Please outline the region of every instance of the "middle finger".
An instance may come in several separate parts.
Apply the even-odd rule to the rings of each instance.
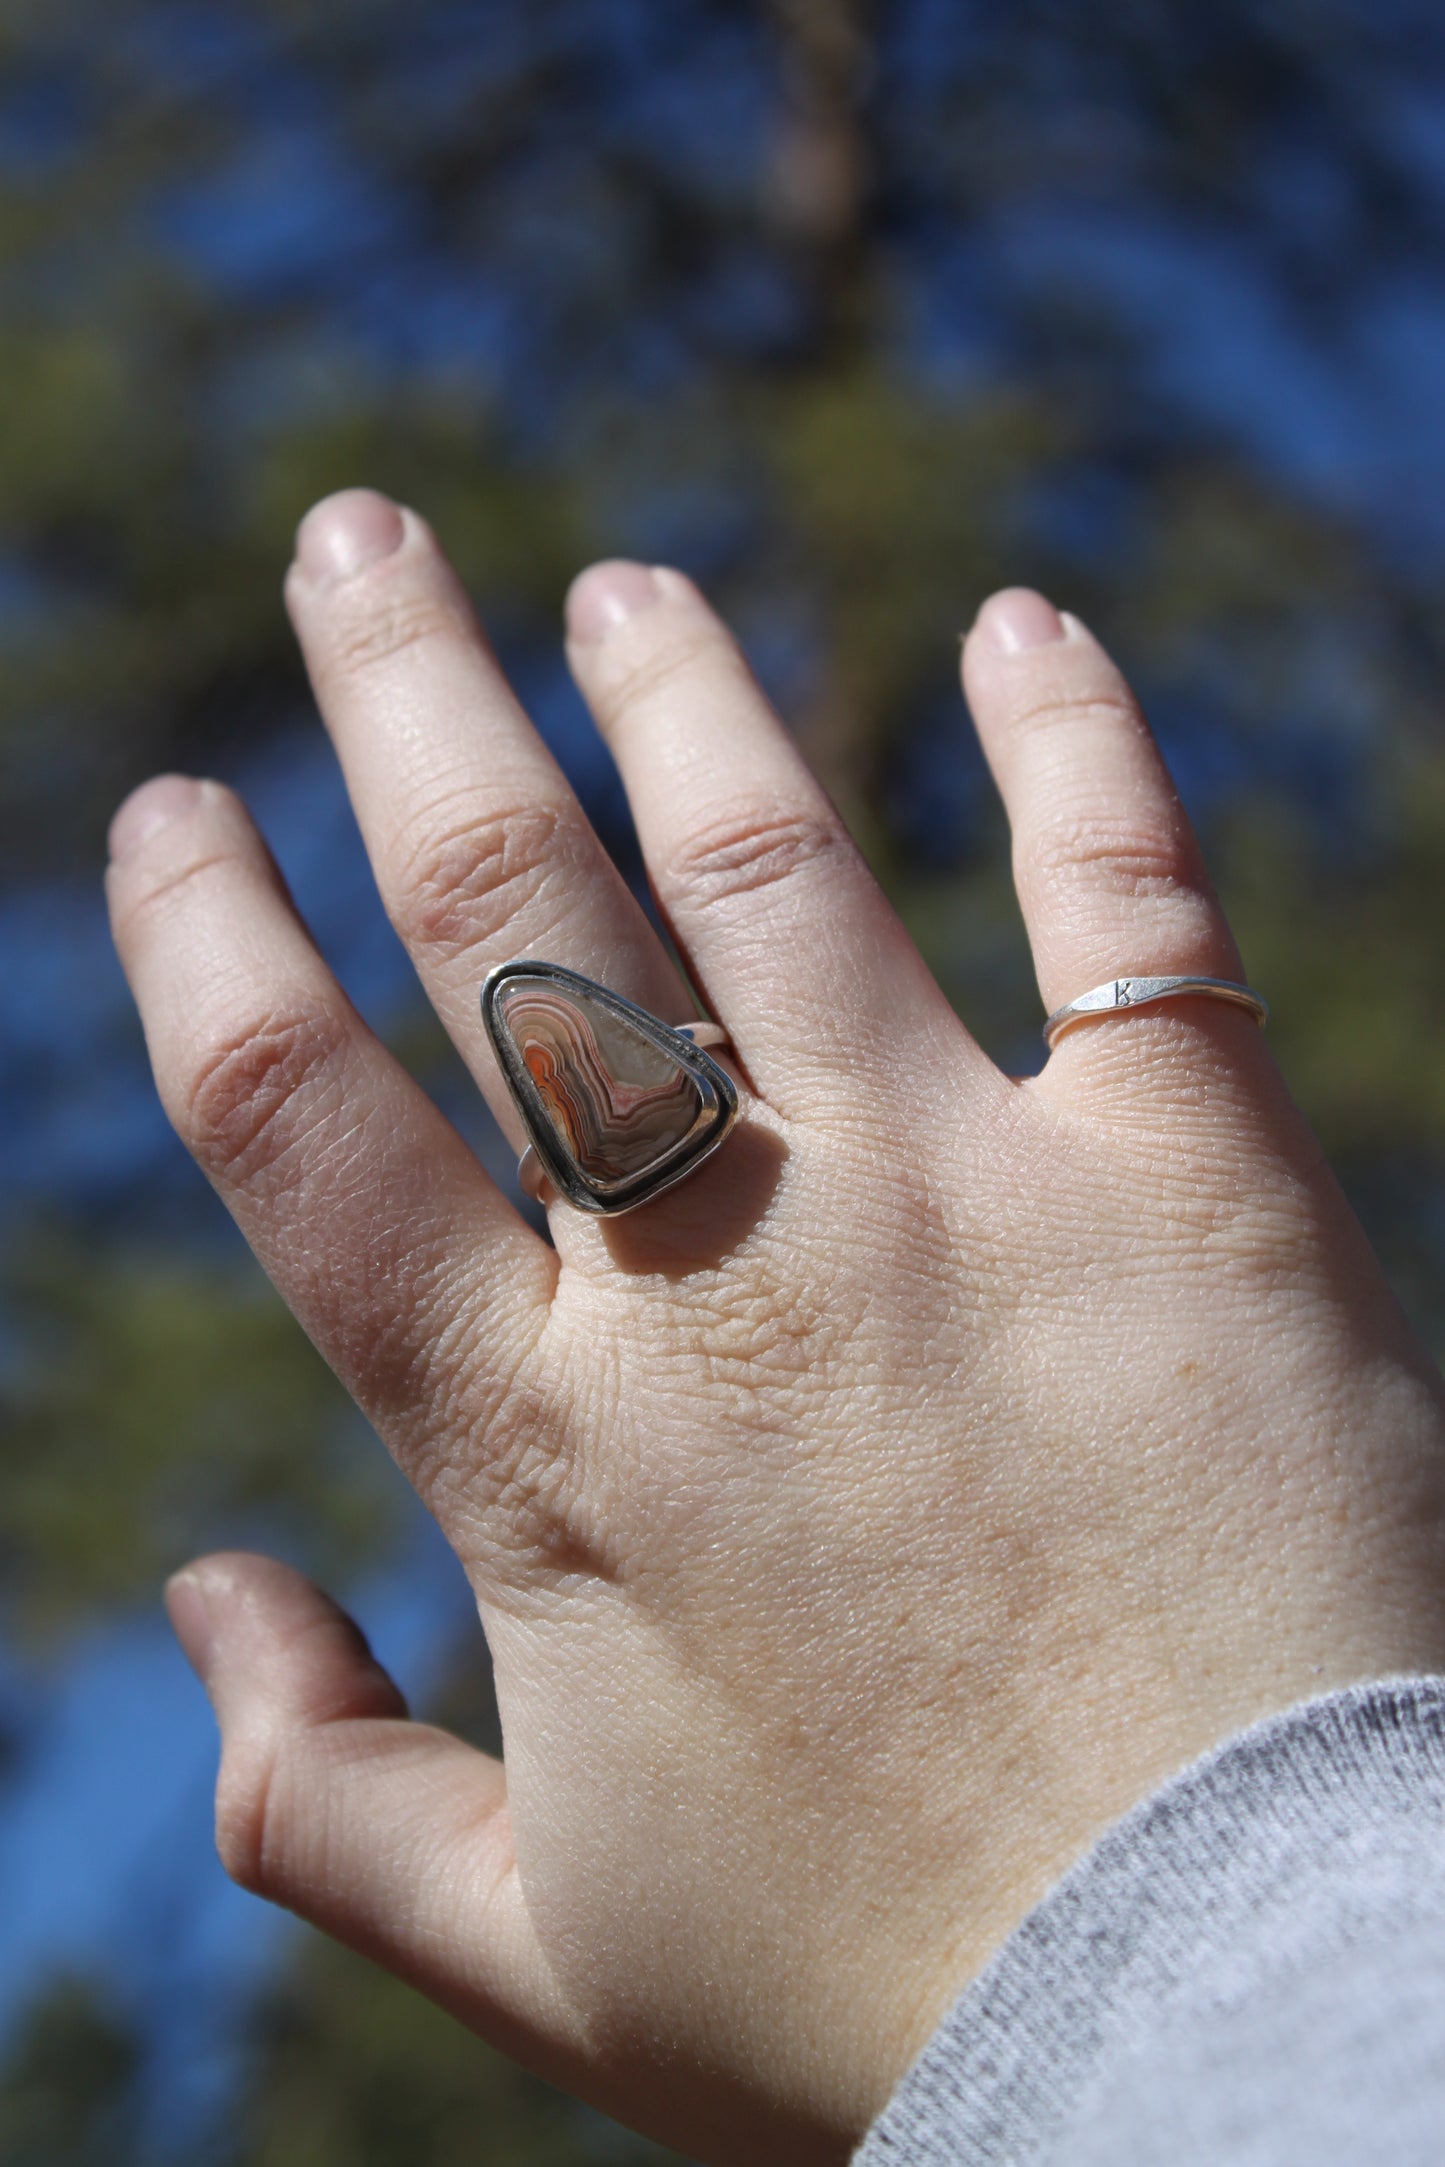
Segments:
[[[671,1023],[694,1013],[680,976],[503,676],[461,585],[424,520],[374,492],[355,488],[321,501],[302,521],[285,596],[389,916],[407,946],[431,1001],[506,1132],[520,1146],[523,1131],[480,1022],[479,988],[489,967],[511,956],[533,955],[589,974]]]

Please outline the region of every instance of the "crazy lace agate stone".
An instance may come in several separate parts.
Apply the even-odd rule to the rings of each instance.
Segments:
[[[517,976],[501,984],[495,1008],[533,1085],[538,1107],[561,1150],[578,1165],[589,1185],[600,1193],[622,1188],[675,1158],[703,1121],[711,1126],[717,1115],[689,1070],[622,1015],[602,1003],[548,980]]]

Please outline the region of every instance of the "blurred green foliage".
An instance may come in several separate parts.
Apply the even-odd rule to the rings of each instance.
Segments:
[[[527,2167],[661,2167],[672,2156],[638,2137],[628,2136],[523,2073],[401,1984],[317,1938],[255,2016],[250,2046],[255,2079],[248,2092],[233,2156],[248,2167],[389,2167],[404,2159],[425,2161],[428,2167],[472,2167],[479,2159],[525,2163]]]
[[[0,2157],[8,2167],[138,2167],[142,2156],[136,2082],[144,2064],[144,2046],[127,2023],[89,1982],[71,1978],[51,1983],[32,2004],[0,2074]]]
[[[248,1529],[287,1549],[301,1548],[315,1571],[342,1580],[386,1548],[390,1468],[381,1454],[357,1450],[365,1430],[329,1370],[254,1271],[201,1266],[180,1257],[62,1241],[53,1228],[20,1243],[6,1305],[24,1351],[17,1375],[0,1384],[0,1569],[11,1631],[50,1635],[103,1605],[154,1600],[161,1579],[199,1548],[243,1541]]]
[[[0,852],[12,883],[91,873],[118,794],[157,765],[230,766],[307,711],[278,589],[297,516],[328,488],[366,479],[430,516],[511,657],[550,653],[565,583],[588,555],[630,549],[681,554],[740,626],[949,993],[994,1052],[1019,1060],[1039,1021],[1001,827],[963,734],[955,672],[957,635],[992,585],[1036,581],[1091,619],[1137,678],[1175,758],[1200,767],[1199,806],[1252,975],[1275,997],[1274,1043],[1419,1320],[1441,1348],[1445,841],[1441,571],[1227,442],[1154,378],[1140,328],[1068,269],[988,285],[978,264],[1004,221],[1102,204],[1263,261],[1279,297],[1328,338],[1375,279],[1440,251],[1441,211],[1390,106],[1439,39],[1417,5],[1248,5],[928,10],[844,0],[682,0],[666,9],[244,0],[173,9],[138,0],[16,0],[0,26],[0,724]],[[4,1264],[14,1356],[0,1370],[0,1545],[6,1625],[36,1635],[79,1630],[138,1600],[189,1550],[217,1540],[269,1540],[339,1582],[388,1553],[390,1475],[303,1338],[249,1271],[90,1227],[71,1214],[13,1230]],[[360,1961],[309,1940],[252,2020],[243,2106],[199,2156],[243,2167],[362,2167],[492,2160],[522,2167],[661,2157],[559,2102]],[[0,2079],[0,2159],[55,2167],[161,2158],[138,2104],[146,2042],[95,1988],[71,1981],[36,1999]],[[962,776],[956,837],[920,841],[904,781],[938,796],[927,748],[943,714]],[[1279,177],[1293,157],[1325,173],[1304,215]],[[495,1732],[484,1680],[450,1708],[460,1726]],[[399,1017],[394,1035],[429,1060],[427,1023]]]
[[[170,2167],[393,2167],[404,2160],[436,2167],[476,2167],[477,2161],[519,2163],[519,2167],[665,2167],[673,2155],[615,2126],[525,2074],[408,1988],[318,1938],[253,2011],[241,2049],[245,2071],[241,2104],[224,2126],[161,2148]],[[141,2032],[90,1982],[67,1977],[37,1998],[0,2071],[0,2156],[8,2167],[138,2167],[155,2155],[137,2093],[147,2057]]]

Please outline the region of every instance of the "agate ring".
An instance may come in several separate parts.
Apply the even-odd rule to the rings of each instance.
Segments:
[[[1125,977],[1105,982],[1053,1012],[1043,1026],[1043,1035],[1050,1052],[1064,1033],[1087,1021],[1177,999],[1201,997],[1222,1001],[1245,1009],[1262,1029],[1268,1019],[1268,1004],[1259,993],[1247,985],[1211,976],[1173,975]]]
[[[633,1210],[688,1176],[721,1144],[739,1114],[738,1086],[707,1049],[727,1046],[727,1033],[717,1024],[700,1021],[670,1025],[585,975],[552,963],[524,958],[503,963],[489,973],[480,992],[483,1021],[529,1142],[519,1164],[519,1181],[529,1195],[548,1202],[548,1189],[585,1213],[610,1216]]]

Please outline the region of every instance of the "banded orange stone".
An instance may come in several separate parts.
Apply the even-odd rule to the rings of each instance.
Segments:
[[[492,973],[483,992],[484,1016],[534,1149],[546,1170],[573,1202],[595,1211],[626,1210],[667,1186],[719,1143],[736,1112],[736,1093],[725,1071],[680,1033],[595,982],[557,966],[516,962]]]

